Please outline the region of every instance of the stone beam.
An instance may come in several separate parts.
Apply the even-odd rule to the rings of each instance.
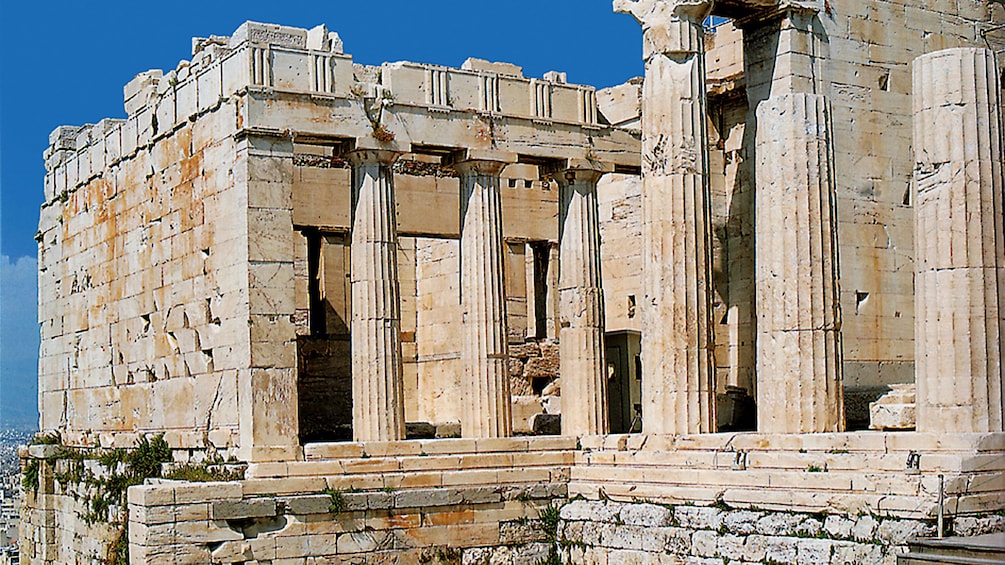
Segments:
[[[792,10],[811,11],[823,11],[825,8],[823,0],[716,0],[712,13],[716,16],[734,19],[740,22],[740,28],[747,23],[771,18],[776,14]]]
[[[596,125],[557,121],[544,122],[529,116],[492,114],[469,109],[442,110],[396,102],[386,105],[380,123],[392,139],[380,143],[373,135],[374,130],[362,100],[310,97],[289,91],[249,88],[245,94],[242,121],[244,129],[267,132],[292,132],[296,138],[317,141],[346,142],[357,146],[376,147],[406,152],[448,154],[467,149],[503,151],[519,155],[522,162],[544,162],[561,159],[587,159],[615,167],[616,171],[637,174],[640,166],[640,142],[638,136],[626,130]]]
[[[642,195],[645,298],[642,303],[643,429],[646,433],[683,434],[715,431],[711,304],[711,217],[708,166],[708,140],[705,102],[704,33],[702,23],[712,7],[710,1],[614,0],[615,11],[632,14],[642,26],[646,64],[642,109]]]
[[[339,38],[322,27],[311,30],[247,22],[231,36],[195,41],[191,61],[183,61],[170,72],[155,70],[141,73],[124,87],[127,120],[104,120],[100,124],[71,129],[79,150],[90,147],[93,153],[113,162],[129,155],[222,105],[237,113],[238,134],[338,142],[352,147],[414,152],[495,149],[517,154],[524,163],[560,159],[586,159],[613,165],[617,172],[639,173],[639,135],[604,124],[598,109],[594,87],[567,83],[563,73],[548,73],[540,79],[523,77],[518,67],[506,64],[470,61],[461,69],[414,63],[392,63],[377,67],[354,67],[352,56],[343,52]],[[47,186],[47,201],[55,196],[54,186]],[[61,151],[52,151],[49,159],[60,158]]]

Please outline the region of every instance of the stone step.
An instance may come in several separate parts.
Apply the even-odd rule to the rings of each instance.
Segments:
[[[959,557],[977,559],[989,559],[996,563],[1005,563],[1005,533],[995,533],[968,537],[952,537],[940,539],[917,539],[909,541],[910,553],[915,555],[949,557]]]
[[[655,484],[626,484],[622,482],[584,482],[573,479],[568,486],[569,497],[582,496],[590,500],[607,499],[627,502],[648,500],[659,503],[709,505],[722,503],[731,508],[817,513],[822,512],[855,514],[861,511],[873,512],[879,515],[894,514],[903,518],[918,519],[928,519],[934,517],[936,502],[920,500],[918,496],[895,496],[864,493],[848,493],[829,491],[794,491],[790,489],[735,488],[712,486],[690,486]]]
[[[714,469],[669,469],[659,472],[646,468],[577,466],[572,469],[572,480],[601,482],[622,481],[637,485],[646,484],[677,485],[699,484],[711,486],[778,489],[854,492],[893,495],[905,495],[918,496],[922,491],[922,476],[848,472],[812,472],[805,469],[794,471],[764,470],[749,469],[741,471]],[[935,481],[926,481],[933,484],[927,486],[935,486]]]
[[[852,470],[867,469],[874,471],[905,472],[908,467],[910,453],[898,452],[854,452],[841,449],[833,449],[826,451],[804,451],[786,450],[764,451],[723,451],[711,449],[681,449],[664,451],[618,451],[610,450],[577,452],[577,463],[648,466],[663,468],[708,468],[730,469],[740,460],[749,468],[776,469],[805,469],[811,465],[832,470]],[[1005,458],[995,453],[922,453],[917,459],[917,471],[951,473],[980,471],[985,472],[1005,470]]]
[[[410,455],[266,463],[254,463],[249,465],[245,476],[252,478],[293,477],[351,475],[436,472],[483,469],[515,469],[558,466],[569,467],[574,463],[574,453],[570,451],[557,451],[536,451],[473,453],[445,455]]]
[[[443,454],[457,454],[514,452],[561,451],[577,449],[577,437],[563,436],[527,436],[523,437],[489,438],[454,438],[411,440],[384,442],[349,442],[309,443],[304,446],[305,458],[310,461],[371,457],[412,456]]]
[[[932,564],[955,565],[1001,565],[1005,563],[1005,559],[995,558],[978,558],[955,556],[907,553],[903,554],[897,556],[897,565],[928,565]]]
[[[799,434],[764,434],[752,432],[730,433],[717,433],[673,436],[638,434],[617,434],[584,437],[580,439],[582,449],[610,451],[640,450],[647,451],[691,450],[733,451],[788,451],[825,452],[836,451],[886,453],[903,452],[905,456],[910,452],[959,452],[963,453],[998,452],[1005,450],[1005,433],[963,433],[945,434],[905,431],[899,432],[859,431],[857,432]]]

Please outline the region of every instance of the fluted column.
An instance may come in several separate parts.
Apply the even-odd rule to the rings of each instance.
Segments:
[[[504,283],[503,244],[500,184],[499,176],[506,162],[473,160],[454,164],[461,178],[461,199],[460,222],[461,229],[460,278],[463,341],[461,355],[463,368],[462,433],[463,437],[505,437],[511,434],[511,405],[507,365],[508,361]]]
[[[615,11],[631,13],[643,26],[646,65],[642,107],[642,191],[645,298],[640,306],[642,317],[642,382],[643,430],[648,433],[680,434],[710,432],[715,430],[711,304],[711,236],[705,96],[703,21],[711,8],[711,2],[664,0],[615,0]]]
[[[841,357],[836,214],[829,100],[824,95],[793,93],[774,96],[760,103],[757,109],[757,152],[755,212],[757,335],[757,406],[759,431],[766,433],[836,432],[844,429]]]
[[[398,153],[380,150],[360,150],[347,154],[352,167],[353,205],[350,270],[352,303],[351,328],[353,402],[353,436],[356,441],[387,441],[405,438],[400,324],[400,308],[397,265],[397,240],[392,165]]]
[[[916,300],[915,305],[915,353],[917,392],[917,430],[928,432],[1003,432],[1003,340],[1005,336],[1005,246],[1003,198],[1005,168],[1000,86],[994,53],[987,49],[961,48],[934,52],[913,61],[914,104]]]
[[[598,218],[597,183],[602,173],[594,170],[566,170],[556,175],[560,185],[560,254],[560,372],[562,380],[562,434],[567,435],[581,435],[604,434],[608,432],[607,380],[604,350],[604,301],[601,276],[600,231]]]

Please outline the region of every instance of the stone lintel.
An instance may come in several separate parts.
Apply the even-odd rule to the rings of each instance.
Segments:
[[[296,139],[341,141],[348,140],[362,146],[441,155],[464,151],[475,151],[472,157],[460,156],[450,157],[455,161],[479,158],[477,151],[486,151],[516,154],[521,162],[537,163],[561,159],[591,160],[629,171],[639,169],[640,134],[617,128],[597,127],[554,120],[546,127],[532,117],[504,115],[488,117],[474,110],[452,110],[448,112],[429,112],[423,107],[397,103],[385,109],[381,124],[395,137],[390,143],[377,143],[361,101],[337,100],[327,103],[295,93],[249,89],[246,96],[247,105],[244,109],[244,128],[280,132],[291,131]],[[327,124],[338,123],[337,131]]]
[[[444,164],[454,166],[488,166],[486,165],[473,165],[477,163],[498,163],[504,166],[510,164],[518,163],[519,158],[516,153],[506,151],[490,149],[462,148],[453,152],[444,159]]]
[[[828,10],[823,0],[719,0],[716,5],[712,15],[731,18],[735,26],[740,29],[751,28],[784,18],[797,13],[811,15]]]
[[[583,159],[579,158],[571,158],[567,159],[555,159],[545,164],[540,167],[542,174],[548,174],[556,177],[561,176],[568,178],[568,174],[578,174],[593,173],[597,175],[597,180],[604,174],[615,172],[615,166],[611,163],[592,160],[587,158]]]

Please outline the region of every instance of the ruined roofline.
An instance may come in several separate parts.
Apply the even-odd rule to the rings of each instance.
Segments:
[[[246,21],[231,35],[192,39],[192,61],[182,60],[176,68],[166,73],[156,69],[139,73],[123,88],[126,119],[107,118],[96,124],[57,127],[50,135],[50,144],[43,156],[50,172],[72,154],[103,143],[106,147],[91,170],[96,171],[129,155],[132,151],[204,113],[214,110],[225,98],[256,88],[334,98],[351,99],[390,92],[397,104],[444,110],[472,111],[552,122],[603,127],[593,86],[567,84],[565,73],[550,71],[540,79],[524,77],[520,66],[469,58],[458,68],[410,62],[387,62],[376,68],[354,64],[352,56],[343,52],[341,38],[323,25],[307,29]],[[416,80],[416,73],[426,73],[426,81]],[[113,142],[105,140],[122,135],[123,139]],[[46,192],[46,202],[57,196]],[[512,95],[523,88],[527,95]]]

